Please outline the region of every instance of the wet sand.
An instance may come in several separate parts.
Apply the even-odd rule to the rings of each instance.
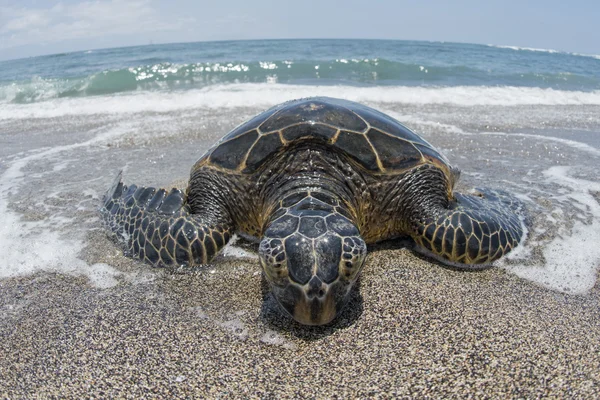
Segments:
[[[85,250],[86,262],[106,262],[122,271],[117,286],[102,289],[88,285],[87,278],[48,273],[0,281],[0,383],[0,395],[4,398],[156,397],[277,398],[316,397],[385,397],[462,398],[517,397],[594,398],[600,396],[600,289],[597,285],[588,295],[576,296],[556,293],[495,268],[479,272],[464,272],[448,269],[424,259],[412,252],[409,243],[389,242],[374,246],[356,291],[346,311],[328,327],[303,327],[281,314],[265,286],[257,260],[220,256],[212,266],[192,273],[168,273],[125,258],[102,230],[90,231],[90,245]],[[241,244],[251,251],[254,244]]]

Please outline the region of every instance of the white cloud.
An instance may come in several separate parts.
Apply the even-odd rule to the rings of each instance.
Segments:
[[[39,8],[35,9],[0,7],[0,50],[24,45],[56,43],[69,40],[97,38],[111,36],[146,34],[150,32],[157,32],[176,31],[193,22],[193,18],[177,18],[168,22],[165,17],[159,14],[150,0],[97,0],[87,1],[72,5],[58,3],[49,8]]]
[[[31,13],[20,15],[14,18],[9,20],[0,30],[1,33],[8,32],[12,32],[25,31],[30,29],[34,29],[40,26],[44,26],[48,24],[49,20],[43,13],[37,12],[31,12]]]

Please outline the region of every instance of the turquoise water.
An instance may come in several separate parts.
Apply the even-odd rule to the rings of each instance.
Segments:
[[[600,55],[583,55],[545,50],[512,48],[470,44],[404,41],[364,40],[269,40],[265,41],[238,41],[168,44],[84,51],[0,62],[0,103],[28,103],[66,97],[81,97],[138,91],[185,90],[240,83],[304,85],[337,85],[367,87],[463,87],[517,87],[550,89],[564,91],[594,92],[600,90]]]

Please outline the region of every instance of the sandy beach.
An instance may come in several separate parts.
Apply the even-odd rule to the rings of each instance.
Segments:
[[[86,279],[46,273],[0,282],[0,382],[0,395],[4,398],[138,398],[142,397],[333,398],[363,397],[478,398],[594,398],[600,394],[600,287],[583,296],[566,295],[542,288],[498,269],[469,273],[450,270],[417,257],[404,243],[390,242],[374,247],[357,289],[346,311],[328,327],[305,327],[282,315],[265,287],[256,259],[221,257],[206,270],[175,274],[148,268],[123,257],[102,231],[91,232],[92,246],[86,249],[86,261],[111,263],[120,270],[119,284],[106,290],[88,285]],[[252,244],[241,244],[250,252]]]

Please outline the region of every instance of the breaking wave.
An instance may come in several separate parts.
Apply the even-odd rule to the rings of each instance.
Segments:
[[[25,80],[0,83],[0,103],[26,104],[60,98],[78,98],[127,92],[200,89],[215,85],[250,83],[275,83],[295,85],[338,85],[364,87],[375,86],[414,86],[437,87],[474,86],[500,86],[533,87],[545,89],[591,91],[600,89],[600,77],[566,72],[547,73],[527,71],[495,72],[466,65],[428,65],[405,63],[378,58],[340,58],[327,61],[309,60],[298,61],[290,60],[248,62],[235,61],[192,63],[179,64],[166,62],[116,69],[110,69],[80,77],[55,78],[38,76]]]

